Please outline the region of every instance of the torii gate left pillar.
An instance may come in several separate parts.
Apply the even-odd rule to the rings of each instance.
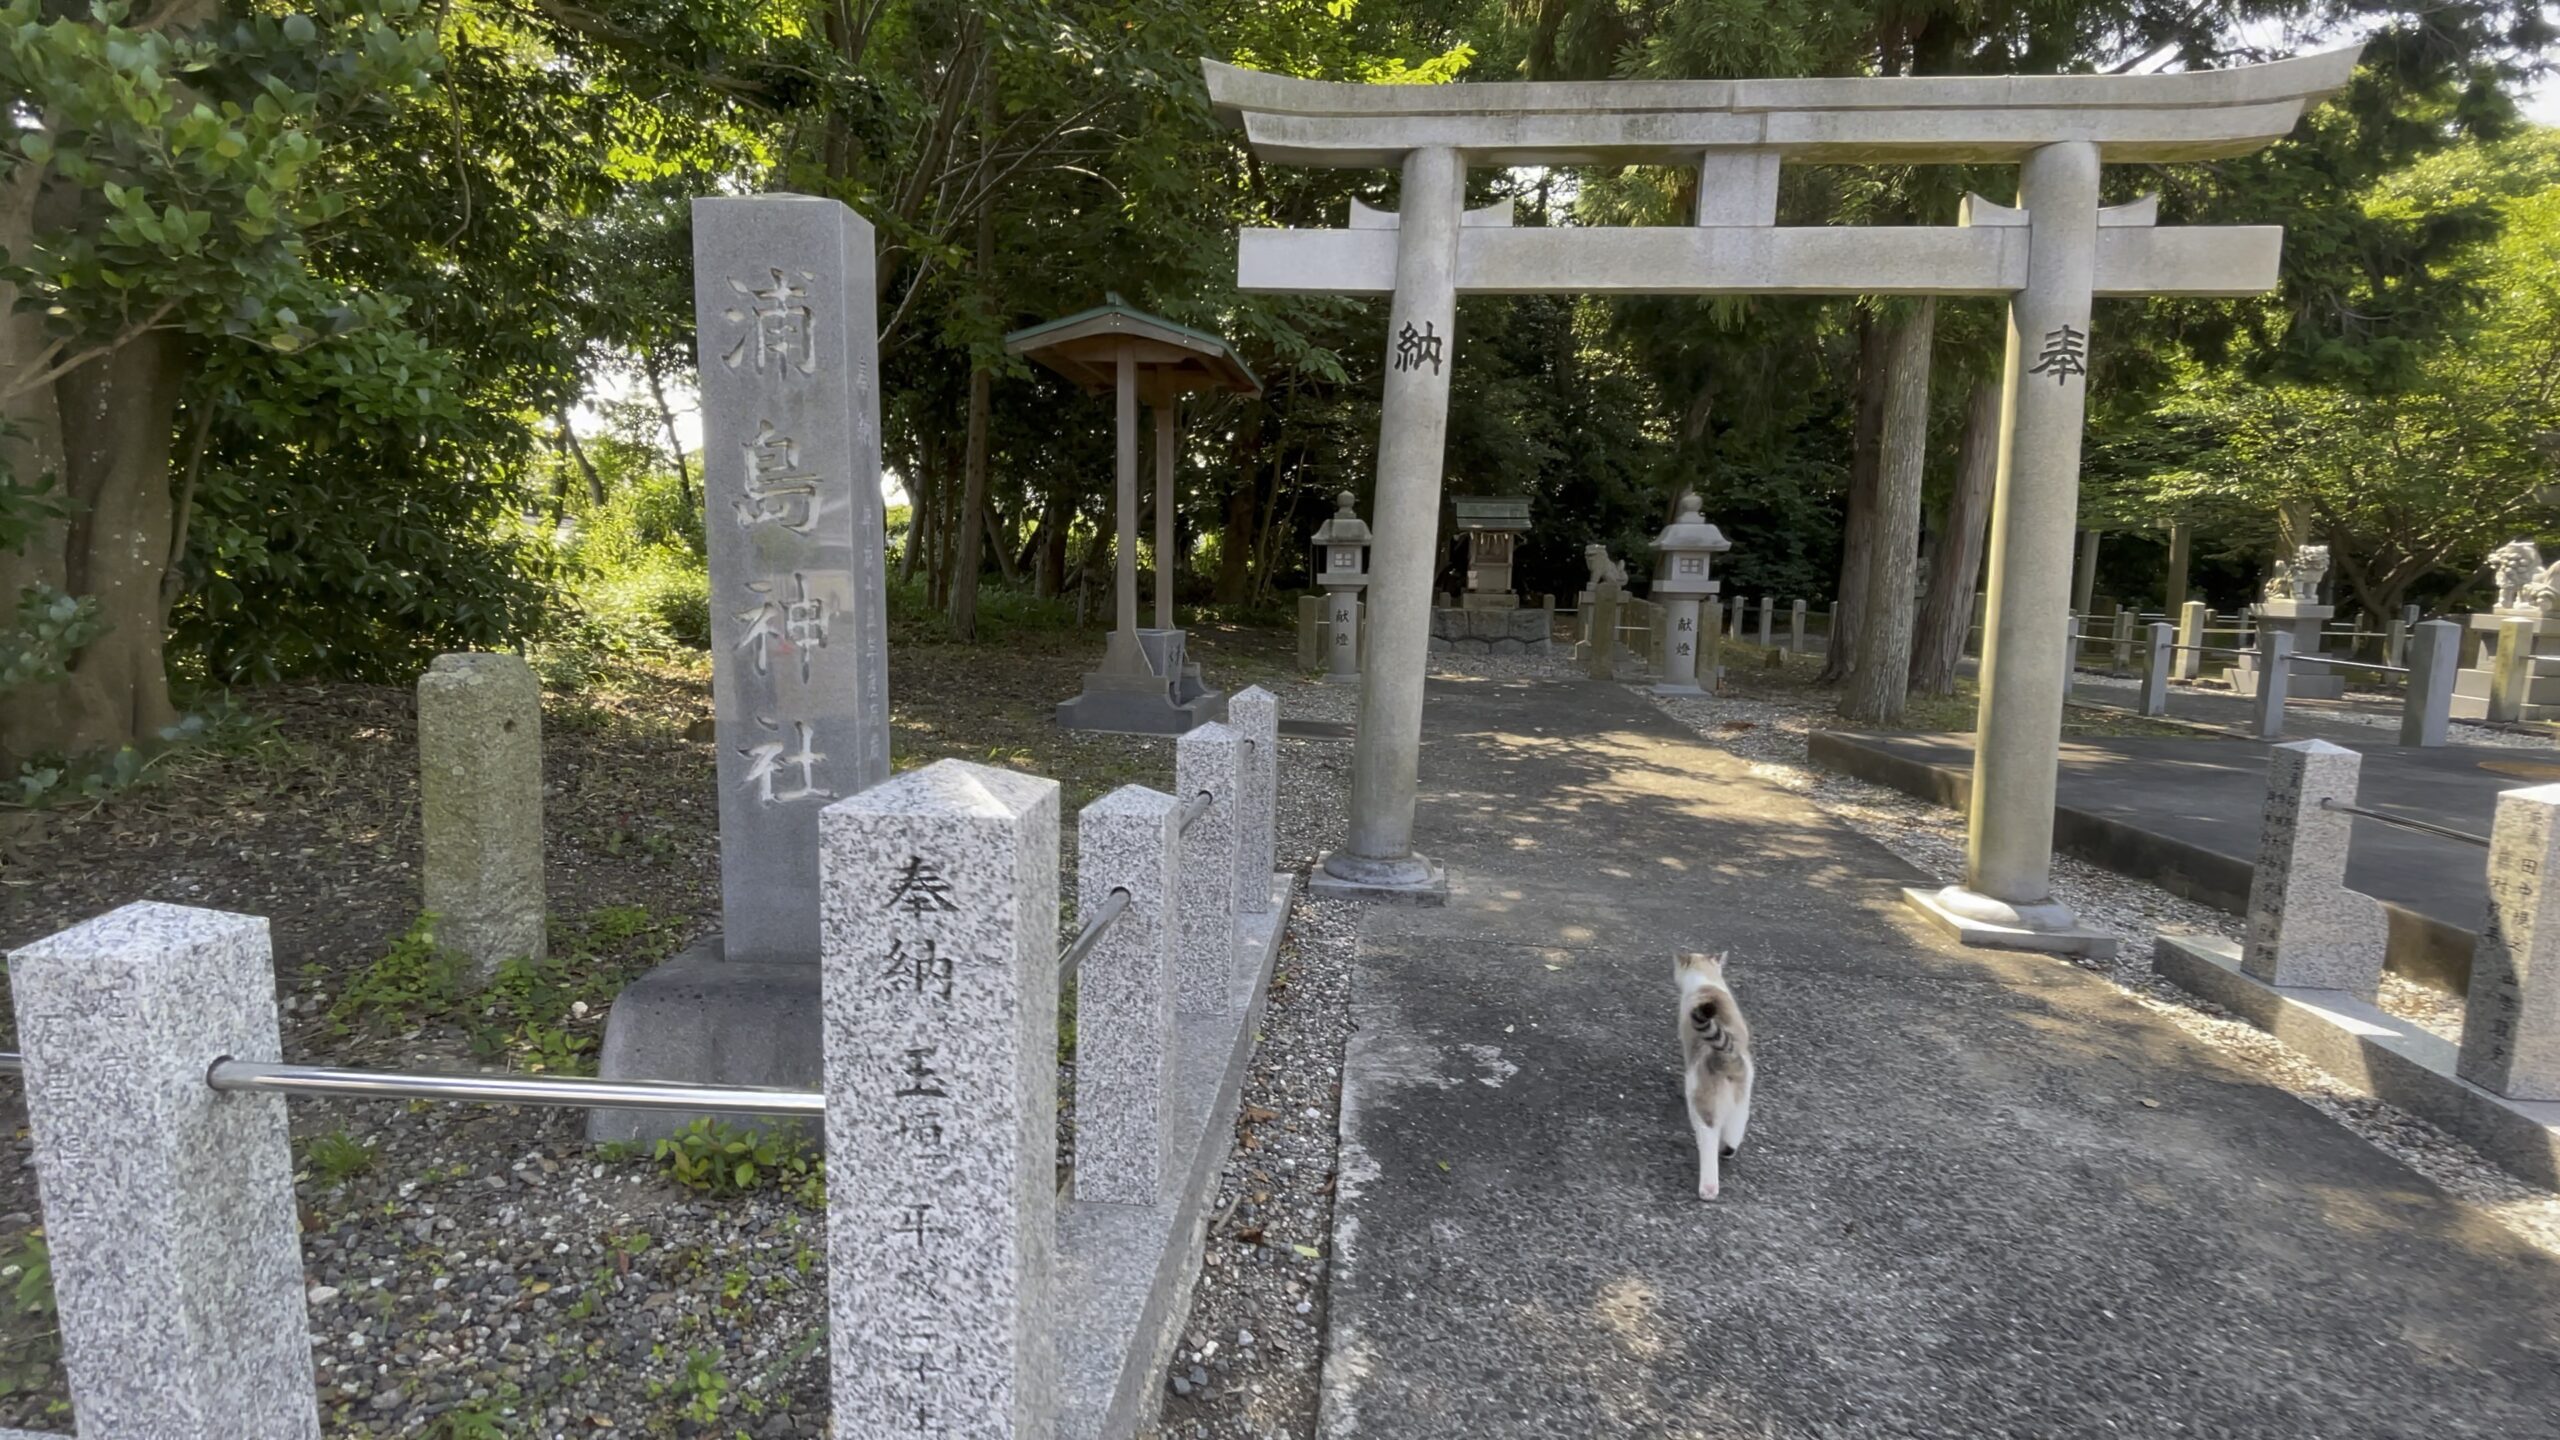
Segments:
[[[2254,295],[2274,285],[2282,232],[2271,227],[2156,227],[2153,201],[2099,209],[2101,163],[2201,160],[2246,153],[2288,133],[2309,101],[2344,87],[2358,55],[2353,48],[2267,65],[2163,75],[1360,86],[1293,79],[1204,62],[1213,104],[1268,162],[1403,170],[1403,199],[1391,225],[1355,203],[1352,229],[1241,231],[1238,286],[1245,291],[1390,295],[1369,632],[1347,842],[1325,857],[1311,883],[1318,894],[1439,902],[1446,877],[1412,847],[1430,602],[1456,295],[1463,293],[1984,295],[2011,305],[1977,753],[1964,883],[1908,896],[1970,944],[2063,951],[2112,950],[2113,938],[2080,930],[2049,888],[2064,652],[2052,618],[2067,609],[2092,302],[2099,295]],[[1624,229],[1474,225],[1462,206],[1468,165],[1681,164],[1701,175],[1695,225]],[[2020,164],[2017,208],[1969,199],[1958,227],[1777,227],[1777,180],[1783,163],[1985,163]]]

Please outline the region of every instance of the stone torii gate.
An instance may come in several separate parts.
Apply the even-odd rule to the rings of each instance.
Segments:
[[[1411,845],[1455,302],[1460,293],[2004,295],[2010,306],[1977,751],[1965,883],[1913,898],[1970,942],[2072,951],[2113,943],[2081,931],[2049,892],[2054,786],[2092,299],[2103,296],[2248,296],[2275,285],[2280,227],[2157,227],[2155,201],[2100,207],[2100,165],[2204,160],[2252,152],[2289,132],[2308,103],[2345,86],[2359,52],[2350,48],[2259,66],[2168,75],[1369,85],[1302,80],[1203,61],[1213,106],[1265,163],[1401,170],[1401,209],[1391,215],[1356,205],[1346,230],[1246,229],[1239,233],[1239,287],[1250,292],[1391,295],[1379,450],[1369,665],[1365,666],[1347,841],[1325,857],[1312,884],[1321,893],[1437,901],[1446,877]],[[1955,227],[1778,227],[1775,207],[1783,164],[2007,163],[2022,169],[2015,208],[1969,196]],[[1470,214],[1462,197],[1470,166],[1695,165],[1700,179],[1694,225],[1638,228],[1511,227],[1508,205]]]

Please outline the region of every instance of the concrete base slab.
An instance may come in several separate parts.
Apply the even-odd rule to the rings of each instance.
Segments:
[[[1126,677],[1091,671],[1085,677],[1083,694],[1058,704],[1055,720],[1063,728],[1130,734],[1180,735],[1199,725],[1225,719],[1226,703],[1224,693],[1209,691],[1181,704],[1174,700],[1174,682],[1162,677]]]
[[[1901,891],[1907,902],[1955,938],[1959,943],[1972,947],[2106,958],[2115,955],[2120,942],[2112,935],[2074,928],[2046,929],[2002,925],[1955,913],[1944,905],[1938,891],[1908,886]]]
[[[1189,1160],[1156,1205],[1105,1204],[1062,1197],[1057,1226],[1059,1417],[1056,1433],[1060,1440],[1121,1440],[1154,1425],[1203,1254],[1205,1232],[1288,909],[1293,877],[1285,872],[1272,876],[1272,905],[1266,913],[1239,915],[1237,1002],[1225,1015],[1181,1015],[1176,1029],[1175,1105]]]
[[[623,989],[609,1009],[597,1068],[602,1078],[672,1080],[804,1090],[821,1088],[820,975],[815,955],[806,962],[727,962],[717,935],[694,945]],[[588,1138],[595,1142],[649,1142],[678,1132],[699,1117],[675,1112],[599,1109],[588,1114]],[[775,1125],[773,1117],[723,1114],[711,1117],[732,1125]],[[813,1144],[820,1139],[817,1125],[804,1127]]]
[[[2213,935],[2161,934],[2156,940],[2152,968],[2180,988],[2230,1010],[2352,1087],[2416,1115],[2453,1134],[2523,1180],[2545,1186],[2560,1186],[2560,1102],[2513,1101],[2458,1077],[2456,1044],[2343,991],[2273,986],[2241,972],[2239,946]]]
[[[1423,875],[1417,880],[1403,880],[1382,876],[1375,878],[1336,875],[1327,868],[1338,852],[1327,852],[1310,871],[1309,894],[1328,900],[1379,901],[1426,906],[1445,906],[1448,896],[1447,873],[1440,863],[1420,854],[1410,857],[1422,867]]]

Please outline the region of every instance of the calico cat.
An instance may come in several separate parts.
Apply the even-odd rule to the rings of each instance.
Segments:
[[[1683,1091],[1693,1133],[1699,1149],[1699,1197],[1712,1200],[1719,1195],[1719,1159],[1730,1158],[1741,1145],[1749,1118],[1755,1069],[1750,1050],[1750,1031],[1724,978],[1725,954],[1687,953],[1676,958],[1674,976],[1680,992],[1679,1027],[1683,1051]]]

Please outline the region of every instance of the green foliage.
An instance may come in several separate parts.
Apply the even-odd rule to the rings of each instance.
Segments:
[[[5,1313],[0,1315],[0,1397],[42,1392],[53,1384],[60,1351],[54,1291],[51,1283],[49,1245],[41,1229],[29,1231],[0,1264],[0,1276],[9,1279]]]
[[[474,1053],[532,1073],[591,1074],[605,1009],[623,986],[668,955],[676,937],[676,926],[635,905],[599,908],[576,922],[554,922],[544,960],[514,959],[501,964],[484,988],[478,985],[466,959],[436,944],[433,915],[421,915],[382,957],[354,976],[329,1013],[343,1034],[361,1028],[384,1034],[434,1022],[456,1023],[464,1030]]]
[[[335,1184],[370,1172],[375,1162],[375,1152],[342,1129],[312,1137],[305,1145],[305,1159],[313,1174],[326,1183]]]
[[[708,574],[702,551],[700,499],[686,492],[672,471],[643,470],[625,475],[602,506],[589,506],[576,516],[576,537],[569,552],[580,570],[574,592],[580,642],[610,651],[708,648],[710,637]],[[623,446],[591,445],[609,475]]]
[[[812,1208],[822,1207],[824,1177],[818,1154],[789,1121],[739,1128],[705,1116],[657,1142],[651,1155],[680,1185],[712,1195],[732,1195],[769,1187],[790,1191]]]
[[[36,584],[22,588],[9,621],[0,624],[0,692],[65,677],[67,660],[105,629],[94,598],[72,596],[48,585]]]

